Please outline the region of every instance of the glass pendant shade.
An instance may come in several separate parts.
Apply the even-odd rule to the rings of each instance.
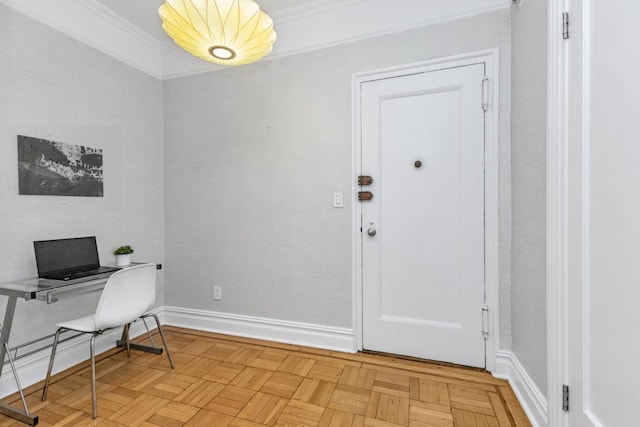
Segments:
[[[195,56],[207,61],[223,65],[237,65],[255,62],[271,52],[276,36],[271,18],[260,10],[259,6],[251,0],[166,0],[159,9],[163,29],[178,45]]]

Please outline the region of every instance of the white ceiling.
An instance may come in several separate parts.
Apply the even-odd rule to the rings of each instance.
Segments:
[[[264,60],[285,56],[387,34],[467,16],[508,8],[512,0],[256,0],[262,9],[272,17],[278,38],[272,52]],[[172,78],[216,70],[222,67],[199,59],[182,50],[163,32],[157,10],[164,0],[0,0],[0,2],[159,79]]]
[[[147,34],[161,44],[171,40],[164,32],[161,27],[161,21],[158,14],[158,8],[165,0],[96,0],[101,4]],[[287,9],[303,7],[312,3],[317,3],[317,0],[256,0],[261,9],[271,16]]]

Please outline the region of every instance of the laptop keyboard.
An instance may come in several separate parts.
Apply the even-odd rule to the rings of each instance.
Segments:
[[[58,280],[70,280],[89,276],[107,272],[119,270],[119,268],[100,268],[96,269],[79,269],[70,271],[54,276],[50,276],[51,279]]]
[[[51,277],[56,280],[68,280],[83,277],[85,276],[94,274],[94,270],[86,270],[82,271],[79,271],[67,272],[63,274],[56,275]]]

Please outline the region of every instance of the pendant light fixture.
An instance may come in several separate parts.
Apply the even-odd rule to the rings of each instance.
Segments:
[[[162,26],[165,32],[181,47],[195,56],[207,61],[223,65],[236,65],[252,63],[259,60],[271,51],[276,38],[272,20],[253,0],[166,0],[159,8],[159,13],[163,22]]]

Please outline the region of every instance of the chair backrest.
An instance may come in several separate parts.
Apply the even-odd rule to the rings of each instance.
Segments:
[[[96,330],[118,327],[134,321],[152,307],[155,301],[156,289],[156,264],[150,263],[126,268],[118,271],[111,275],[104,287],[95,313],[95,324]]]

